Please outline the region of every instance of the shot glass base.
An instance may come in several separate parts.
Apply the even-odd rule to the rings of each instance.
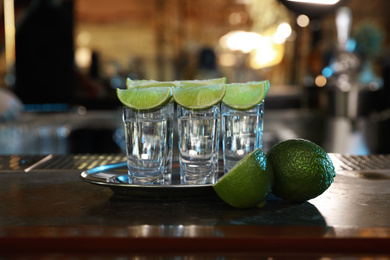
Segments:
[[[218,175],[218,173],[214,166],[206,165],[192,165],[181,163],[180,167],[181,171],[180,174],[181,184],[186,185],[207,184],[213,184],[217,181]]]
[[[217,179],[216,175],[218,174],[216,173],[211,173],[211,174],[204,176],[203,175],[200,179],[198,175],[196,176],[195,177],[187,174],[183,174],[183,175],[181,178],[181,184],[186,185],[198,185],[209,184],[213,184],[215,183]]]
[[[163,179],[163,183],[164,185],[168,185],[172,184],[172,173],[171,171],[169,172],[164,173]]]
[[[162,177],[158,178],[144,177],[135,177],[130,174],[129,177],[129,183],[133,184],[142,185],[160,185],[164,184],[164,180]]]

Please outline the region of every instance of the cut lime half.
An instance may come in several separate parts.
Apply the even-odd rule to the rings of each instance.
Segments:
[[[272,190],[274,178],[272,169],[265,155],[259,147],[258,149],[247,155],[242,159],[227,173],[220,178],[217,183],[213,185],[213,187],[219,197],[231,206],[238,208],[265,207],[266,199]]]
[[[226,84],[226,93],[222,101],[226,105],[234,109],[242,110],[246,110],[251,108],[257,105],[263,101],[269,90],[270,85],[268,80],[264,80],[266,81],[254,82],[240,83],[236,83]]]
[[[139,88],[121,89],[117,89],[117,96],[121,103],[126,106],[136,110],[151,110],[165,105],[172,100],[172,87],[149,87],[147,88]]]
[[[191,87],[183,87],[175,88],[173,96],[176,103],[187,109],[200,110],[209,108],[219,103],[222,99],[225,94],[225,84],[218,84],[214,85],[194,85]]]

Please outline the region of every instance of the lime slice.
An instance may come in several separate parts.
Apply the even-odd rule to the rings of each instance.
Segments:
[[[121,89],[117,89],[117,94],[118,98],[122,104],[133,109],[138,110],[149,110],[166,105],[168,103],[172,100],[172,87],[149,87],[147,88],[139,88]]]
[[[247,155],[241,160],[227,173],[220,178],[217,183],[212,186],[220,198],[231,206],[239,208],[264,207],[266,199],[272,190],[274,177],[272,169],[265,155],[260,148]]]
[[[147,80],[133,80],[129,78],[127,78],[126,81],[126,86],[129,90],[129,88],[138,87],[177,87],[179,86],[179,82],[173,81],[165,81]]]
[[[184,107],[184,108],[196,110],[205,109],[209,108],[219,103],[222,99],[225,93],[225,84],[209,85],[201,85],[192,85],[192,87],[183,87],[175,88],[173,96],[176,103]]]
[[[131,88],[133,87],[147,85],[151,83],[155,83],[157,81],[151,80],[133,80],[129,78],[127,78],[126,81],[126,86],[127,88]]]
[[[269,90],[270,85],[268,80],[257,82],[240,83],[236,83],[226,84],[226,93],[222,101],[223,103],[232,108],[240,110],[246,110],[251,108],[262,102],[267,94]]]
[[[179,83],[181,88],[192,87],[202,85],[209,85],[222,84],[226,84],[227,79],[225,78],[227,77],[223,77],[219,78],[208,79],[198,80],[187,80],[175,81]]]

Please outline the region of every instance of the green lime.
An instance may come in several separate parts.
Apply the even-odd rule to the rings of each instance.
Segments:
[[[225,93],[225,84],[209,85],[204,85],[194,85],[191,87],[179,87],[174,89],[173,97],[176,103],[188,109],[192,109],[196,110],[205,109],[209,108],[219,103],[222,99]]]
[[[154,83],[158,81],[152,80],[133,80],[129,78],[127,78],[126,81],[126,87],[129,88],[140,86],[147,85],[151,83]]]
[[[170,102],[172,99],[172,87],[150,87],[146,88],[139,88],[121,89],[117,89],[117,96],[121,103],[126,106],[136,110],[150,110],[158,107],[163,106]]]
[[[294,202],[302,202],[317,197],[330,187],[335,177],[335,168],[329,156],[321,147],[310,141],[302,139],[290,139],[279,143],[272,147],[267,153],[267,157],[273,168],[275,178],[274,181],[273,193],[277,196],[283,199]]]
[[[147,80],[133,80],[129,78],[127,78],[126,81],[126,86],[129,90],[129,88],[140,87],[175,87],[179,86],[179,82],[171,81],[165,81]]]
[[[185,80],[175,81],[179,83],[180,87],[184,88],[197,86],[204,85],[209,85],[222,84],[226,84],[226,80],[227,81],[226,77],[223,77],[219,78],[206,79],[198,80]]]
[[[226,84],[226,93],[222,101],[226,105],[234,109],[242,110],[246,110],[251,108],[257,105],[263,101],[268,92],[270,84],[268,80],[257,82],[240,83],[236,83]]]
[[[212,186],[220,198],[230,205],[237,208],[264,207],[267,196],[271,193],[273,184],[273,171],[265,155],[260,148],[247,155],[242,159],[227,173],[220,178],[217,183]]]

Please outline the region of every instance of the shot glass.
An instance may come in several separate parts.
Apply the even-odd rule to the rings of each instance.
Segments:
[[[229,107],[222,103],[221,105],[222,123],[222,143],[224,167],[224,172],[225,174],[244,157],[249,153],[262,146],[263,119],[264,113],[264,101],[253,108],[246,110],[237,110]]]
[[[212,184],[216,182],[218,177],[218,163],[219,141],[219,128],[220,109],[218,104],[209,109],[201,110],[189,110],[178,105],[177,111],[178,123],[178,140],[179,152],[180,174],[182,184]]]
[[[128,107],[124,107],[123,119],[125,131],[126,147],[129,181],[134,184],[140,184],[144,185],[151,184],[171,184],[172,172],[172,158],[173,136],[173,125],[174,105],[172,103],[151,112],[145,112],[134,110]]]

